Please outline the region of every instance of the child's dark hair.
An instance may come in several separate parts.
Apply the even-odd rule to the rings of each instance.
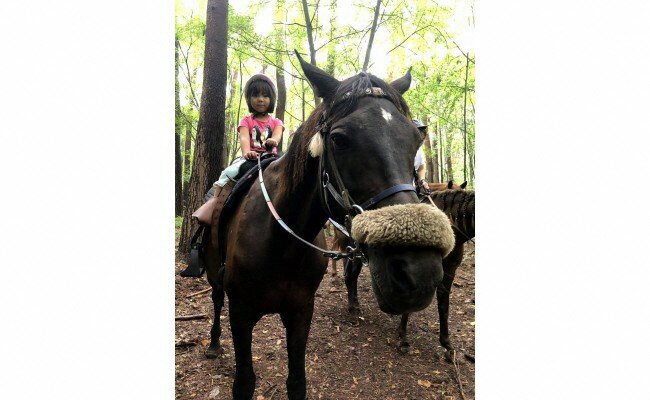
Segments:
[[[276,99],[276,94],[274,90],[269,83],[262,79],[257,79],[250,81],[247,85],[245,95],[246,100],[248,107],[249,112],[256,114],[260,114],[254,110],[250,101],[251,97],[256,96],[261,93],[261,94],[266,95],[270,98],[269,106],[265,113],[273,113],[275,105]]]

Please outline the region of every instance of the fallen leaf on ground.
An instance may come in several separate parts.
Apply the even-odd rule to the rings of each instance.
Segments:
[[[220,393],[220,389],[217,385],[210,393],[208,397],[212,399],[212,398],[216,398],[219,394]]]
[[[418,385],[422,386],[426,388],[428,388],[433,384],[430,381],[426,380],[419,380],[417,381]]]

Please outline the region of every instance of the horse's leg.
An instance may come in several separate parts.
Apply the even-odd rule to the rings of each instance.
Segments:
[[[281,318],[286,330],[288,357],[288,364],[289,373],[286,382],[288,398],[291,400],[299,400],[306,399],[305,355],[305,351],[313,313],[314,304],[312,298],[308,305],[300,311],[289,311],[281,313]]]
[[[407,352],[410,345],[407,340],[407,328],[409,313],[402,314],[400,324],[398,330],[398,334],[400,341],[398,349],[403,353]]]
[[[252,345],[252,332],[255,325],[260,317],[252,315],[243,311],[240,307],[234,306],[231,299],[229,304],[230,324],[235,352],[236,366],[236,371],[232,391],[233,399],[238,400],[248,400],[252,399],[254,393],[256,378],[253,368],[251,345]]]
[[[461,244],[455,247],[452,251],[443,261],[444,277],[437,290],[437,298],[440,327],[440,344],[445,348],[449,350],[453,350],[449,337],[449,329],[448,325],[449,315],[449,305],[450,293],[452,288],[456,270],[460,264],[462,260],[464,246]]]
[[[214,319],[210,334],[211,334],[211,339],[210,344],[205,353],[205,357],[212,359],[217,357],[222,351],[220,344],[221,329],[220,316],[224,301],[224,291],[223,282],[225,267],[221,266],[217,273],[217,277],[214,281],[210,281],[212,288],[212,298],[214,309]]]
[[[332,257],[331,262],[331,267],[332,265],[331,272],[331,276],[337,276],[337,262]]]
[[[357,292],[358,278],[361,270],[362,264],[357,258],[351,260],[347,259],[345,263],[344,269],[345,283],[347,288],[348,302],[348,311],[353,316],[358,316],[361,314],[360,309]]]

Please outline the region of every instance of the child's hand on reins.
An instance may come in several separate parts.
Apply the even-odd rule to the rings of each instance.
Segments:
[[[271,147],[276,147],[278,146],[278,142],[274,139],[272,138],[268,138],[264,143],[264,144],[267,148]]]
[[[254,151],[248,151],[244,156],[246,159],[251,160],[255,160],[257,157],[258,153]]]

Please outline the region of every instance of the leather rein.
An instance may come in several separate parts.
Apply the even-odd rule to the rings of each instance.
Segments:
[[[357,215],[376,206],[379,202],[397,193],[405,191],[417,192],[412,184],[397,184],[383,190],[360,205],[352,199],[342,180],[335,161],[329,138],[331,122],[327,120],[325,110],[320,117],[316,127],[317,134],[322,135],[323,151],[319,158],[319,166],[318,183],[321,202],[330,222],[353,242],[354,246],[347,246],[346,251],[342,252],[323,249],[300,237],[281,219],[272,202],[264,184],[260,158],[258,157],[259,180],[263,195],[269,209],[276,220],[284,230],[305,244],[321,252],[323,256],[337,260],[343,258],[353,259],[358,258],[367,261],[367,257],[353,239],[350,234],[352,219]],[[343,225],[336,221],[330,206],[329,196],[345,211]],[[373,87],[365,89],[360,97],[370,96],[390,99],[380,87]],[[343,95],[343,101],[351,97],[352,93],[348,92]]]

